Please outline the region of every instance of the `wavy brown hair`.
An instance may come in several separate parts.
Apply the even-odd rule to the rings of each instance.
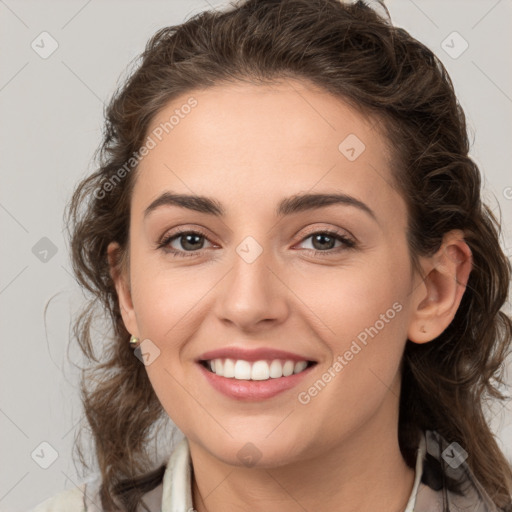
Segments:
[[[77,186],[66,212],[73,268],[79,282],[92,296],[74,322],[74,334],[91,365],[83,371],[82,398],[102,479],[101,497],[104,509],[135,511],[142,494],[160,484],[165,466],[156,467],[148,448],[156,426],[168,420],[149,382],[145,368],[133,354],[122,318],[106,252],[109,243],[115,241],[120,247],[113,269],[128,271],[130,198],[138,166],[128,171],[126,165],[147,139],[149,123],[170,100],[197,89],[227,83],[273,84],[291,77],[311,82],[377,120],[392,153],[394,180],[408,207],[408,238],[411,260],[417,269],[418,256],[432,254],[439,248],[444,234],[453,229],[462,229],[473,256],[473,268],[457,314],[447,329],[431,343],[417,344],[407,340],[403,357],[398,439],[404,459],[413,468],[418,430],[434,429],[450,441],[457,441],[469,454],[467,462],[497,506],[506,509],[511,504],[512,471],[485,419],[484,405],[505,398],[498,388],[504,383],[504,362],[510,350],[512,321],[501,309],[506,300],[511,268],[500,246],[500,223],[480,198],[481,175],[470,155],[465,116],[457,100],[450,77],[440,60],[423,44],[360,1],[346,5],[336,0],[246,0],[233,3],[222,11],[203,11],[179,25],[162,28],[150,39],[135,68],[115,92],[106,110],[103,141],[97,152],[98,168]],[[112,326],[111,336],[100,337],[101,348],[94,348],[91,326],[96,315],[95,306],[99,306]]]

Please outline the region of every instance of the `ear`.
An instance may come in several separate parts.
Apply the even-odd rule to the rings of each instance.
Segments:
[[[411,320],[408,331],[408,339],[416,343],[426,343],[436,338],[447,328],[455,316],[465,290],[473,264],[471,251],[464,239],[464,233],[460,230],[452,230],[444,236],[439,250],[431,257],[423,258],[421,264],[424,274],[423,283],[415,288],[412,301],[414,308],[411,314]]]
[[[129,279],[129,271],[121,266],[121,251],[118,243],[112,241],[107,248],[107,254],[110,270],[110,274],[115,285],[118,297],[120,310],[126,329],[134,336],[138,336],[138,328],[131,295],[131,289]]]

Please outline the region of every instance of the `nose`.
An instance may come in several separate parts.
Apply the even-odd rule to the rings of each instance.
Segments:
[[[217,317],[225,324],[231,324],[246,332],[253,332],[268,327],[274,327],[284,322],[289,315],[289,304],[288,299],[290,291],[279,271],[278,266],[269,255],[270,251],[264,251],[253,261],[243,257],[236,253],[233,259],[233,266],[218,288],[218,294],[216,298],[214,310]]]

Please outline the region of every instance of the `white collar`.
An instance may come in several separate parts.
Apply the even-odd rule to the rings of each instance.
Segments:
[[[190,452],[187,438],[183,438],[175,447],[169,459],[164,475],[162,483],[163,488],[162,493],[162,501],[161,512],[181,512],[193,510],[192,495],[191,470],[191,465]],[[421,435],[417,454],[414,485],[411,494],[404,512],[413,512],[414,507],[423,469],[423,461],[426,451],[426,444],[424,436]]]
[[[407,504],[406,508],[404,512],[414,512],[414,508],[416,504],[416,498],[422,475],[423,469],[423,464],[424,458],[426,454],[426,443],[424,435],[420,435],[420,439],[419,444],[417,451],[416,465],[415,470],[415,478],[412,491]]]

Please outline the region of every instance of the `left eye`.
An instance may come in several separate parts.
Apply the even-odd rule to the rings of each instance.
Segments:
[[[320,231],[309,235],[302,240],[302,243],[312,237],[312,245],[311,250],[318,252],[327,252],[327,250],[335,249],[334,245],[338,240],[341,244],[336,248],[339,249],[341,245],[349,248],[355,246],[354,242],[345,236],[341,234],[336,232],[324,231]],[[317,247],[314,247],[316,243]]]

